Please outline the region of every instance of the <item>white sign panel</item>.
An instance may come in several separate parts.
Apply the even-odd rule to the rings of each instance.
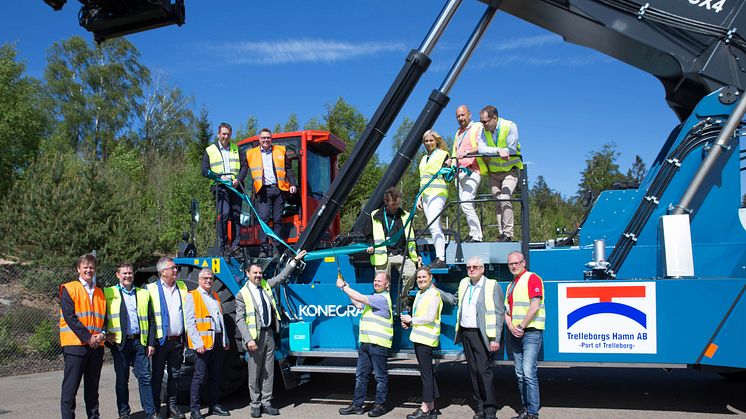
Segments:
[[[578,283],[558,284],[558,336],[560,353],[613,353],[636,354],[653,354],[657,352],[656,287],[654,282],[618,283],[599,284],[601,283]]]

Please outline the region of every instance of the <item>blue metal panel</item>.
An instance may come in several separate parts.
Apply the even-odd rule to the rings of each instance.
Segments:
[[[628,190],[615,190],[605,191],[600,194],[593,207],[583,227],[579,236],[581,246],[592,246],[595,240],[604,239],[608,244],[613,245],[623,232],[623,230],[636,210],[643,191],[636,189]]]
[[[235,263],[230,263],[222,258],[208,258],[202,257],[200,258],[174,258],[174,263],[179,266],[192,266],[196,268],[211,268],[219,280],[230,290],[233,295],[237,295],[246,278],[239,266]]]
[[[721,305],[727,306],[730,298],[734,301],[735,306],[725,322],[723,326],[712,342],[717,347],[713,347],[715,353],[707,353],[702,358],[701,363],[707,365],[724,365],[743,368],[746,368],[746,336],[743,331],[746,331],[746,294],[736,294],[726,293],[720,297]],[[701,349],[705,350],[706,346]]]

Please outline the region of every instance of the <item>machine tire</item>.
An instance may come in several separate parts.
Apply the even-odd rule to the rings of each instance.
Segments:
[[[746,382],[746,370],[738,370],[734,371],[724,372],[718,374],[729,381],[740,383]]]

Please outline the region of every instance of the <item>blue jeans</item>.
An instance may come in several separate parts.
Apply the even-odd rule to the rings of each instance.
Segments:
[[[116,344],[111,347],[111,352],[113,360],[116,377],[116,402],[119,415],[130,414],[128,383],[129,379],[129,370],[131,363],[134,367],[134,374],[138,381],[140,400],[146,415],[150,415],[156,412],[153,400],[151,381],[150,361],[146,355],[146,348],[140,343],[139,339],[132,339],[130,340],[125,340],[121,346]]]
[[[388,386],[388,382],[387,359],[389,355],[389,349],[378,345],[367,343],[361,343],[358,352],[358,356],[356,372],[356,383],[352,403],[357,406],[362,406],[367,393],[367,387],[371,370],[374,372],[376,383],[376,390],[375,403],[382,405],[386,402]]]
[[[531,415],[538,415],[540,407],[540,398],[537,371],[538,357],[543,341],[543,330],[534,329],[530,329],[525,331],[523,338],[517,338],[510,334],[511,344],[514,360],[519,392],[521,396],[522,405],[527,409],[527,413]]]

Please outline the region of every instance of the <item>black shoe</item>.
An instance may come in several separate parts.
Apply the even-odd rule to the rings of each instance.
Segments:
[[[462,241],[464,242],[471,243],[475,243],[482,242],[482,240],[478,240],[469,235]]]
[[[362,406],[358,406],[351,403],[349,406],[342,408],[339,409],[339,414],[342,415],[351,415],[353,414],[358,415],[362,415],[364,412]]]
[[[477,411],[473,417],[473,419],[483,419],[485,418],[485,414],[484,411]]]
[[[200,412],[191,412],[190,415],[190,419],[204,419],[204,416],[201,415]]]
[[[497,241],[500,242],[511,242],[513,241],[513,237],[502,234],[501,234]]]
[[[179,410],[177,406],[171,404],[168,408],[167,412],[167,416],[174,419],[184,419],[185,415]]]
[[[525,407],[518,412],[517,411],[517,416],[512,417],[511,419],[526,419],[528,415],[527,410]]]
[[[388,412],[387,411],[384,405],[380,404],[374,404],[373,408],[368,412],[368,416],[371,417],[378,417],[386,414]]]
[[[119,419],[130,419],[130,414],[128,413],[124,413],[126,414],[121,414],[119,415]]]
[[[428,412],[424,412],[419,408],[416,410],[411,414],[407,415],[406,419],[434,419],[437,417],[436,416],[433,412],[429,411]]]
[[[532,415],[528,414],[526,417],[526,419],[537,419],[539,418],[538,415]]]
[[[208,415],[226,416],[230,416],[230,412],[222,407],[221,405],[217,404],[208,409]]]
[[[264,413],[271,416],[276,416],[280,414],[279,409],[276,408],[270,405],[263,405],[261,408],[263,413]]]
[[[250,414],[252,418],[260,418],[262,415],[261,411],[261,407],[253,407],[251,408],[251,412]]]
[[[159,413],[157,413],[157,412],[147,416],[147,419],[162,419],[162,418]]]
[[[430,268],[433,269],[446,269],[449,267],[448,266],[444,260],[440,259],[436,259],[435,261],[430,264]]]

